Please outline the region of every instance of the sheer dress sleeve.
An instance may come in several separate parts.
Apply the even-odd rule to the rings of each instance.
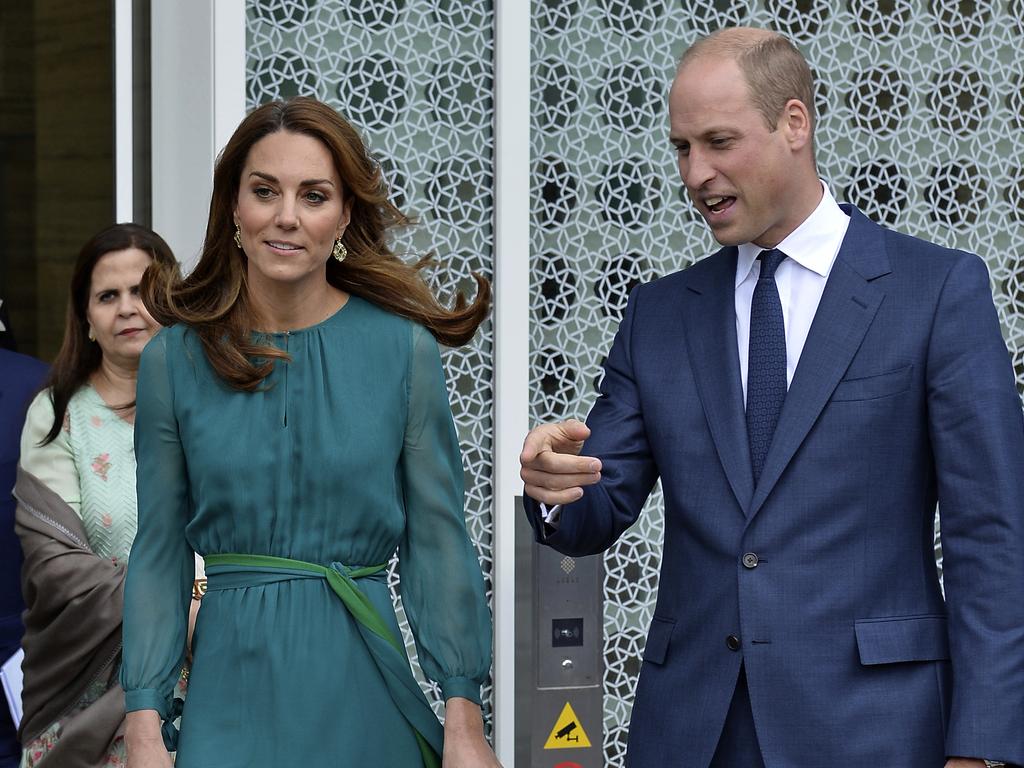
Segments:
[[[480,703],[480,688],[487,676],[491,661],[491,624],[478,557],[466,529],[463,502],[463,471],[459,444],[451,412],[437,343],[425,329],[414,325],[409,390],[408,415],[400,468],[406,514],[406,528],[399,552],[400,585],[403,605],[417,643],[420,664],[426,675],[440,684],[445,700],[456,695]]]
[[[138,531],[130,555],[125,592],[123,661],[120,679],[126,695],[126,711],[153,709],[166,721],[176,714],[172,709],[172,694],[184,663],[188,614],[194,571],[194,553],[186,540],[185,529],[190,515],[187,469],[174,410],[174,395],[170,379],[168,353],[174,330],[163,330],[144,348],[138,376],[135,437],[137,463]]]

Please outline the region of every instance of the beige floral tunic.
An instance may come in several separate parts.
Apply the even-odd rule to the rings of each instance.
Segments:
[[[93,553],[117,561],[127,561],[137,528],[137,508],[135,482],[134,427],[106,404],[92,386],[84,386],[70,399],[62,430],[55,440],[43,446],[39,445],[53,424],[54,413],[49,391],[41,392],[30,405],[21,442],[21,466],[36,476],[76,511],[82,519]],[[65,720],[61,719],[23,747],[22,768],[35,768],[59,740]],[[108,688],[108,683],[101,681],[87,689],[75,709],[79,711],[94,703]],[[123,738],[114,742],[106,764],[110,768],[121,768],[126,764]]]

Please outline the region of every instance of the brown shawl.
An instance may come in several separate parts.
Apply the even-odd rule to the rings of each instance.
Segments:
[[[15,529],[20,538],[24,554],[22,585],[25,602],[23,717],[18,736],[26,744],[71,711],[94,681],[110,682],[117,669],[121,646],[125,565],[98,556],[90,549],[82,522],[72,508],[37,478],[19,467],[14,492],[17,502]],[[124,694],[116,680],[109,690],[91,706],[75,714],[65,725],[58,743],[44,758],[41,765],[65,768],[96,768],[105,764],[111,743],[124,731]]]

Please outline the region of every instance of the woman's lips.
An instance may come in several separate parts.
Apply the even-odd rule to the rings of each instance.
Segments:
[[[296,244],[280,241],[265,241],[265,244],[274,252],[284,255],[289,255],[294,254],[302,250],[302,247]]]

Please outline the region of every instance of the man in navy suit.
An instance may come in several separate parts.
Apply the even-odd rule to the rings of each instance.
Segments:
[[[969,768],[1024,761],[1024,419],[982,260],[886,230],[850,206],[838,206],[815,170],[812,74],[800,53],[777,33],[742,28],[722,31],[695,44],[684,54],[669,96],[670,136],[688,194],[723,248],[696,266],[634,289],[606,363],[601,393],[586,421],[539,425],[527,437],[521,458],[528,514],[540,541],[572,556],[602,552],[635,521],[656,479],[661,478],[665,501],[665,535],[659,593],[633,709],[627,763],[634,768],[818,768]],[[933,522],[937,502],[941,510],[945,597],[933,561]]]
[[[28,404],[43,382],[48,367],[33,358],[0,348],[0,665],[18,649],[23,631],[20,615],[24,608],[20,582],[21,550],[19,541],[14,532],[14,517],[15,503],[11,493],[14,485],[19,453],[20,439]],[[21,750],[6,702],[0,693],[0,768],[15,768],[20,764]],[[6,324],[0,323],[0,333],[6,332]]]

